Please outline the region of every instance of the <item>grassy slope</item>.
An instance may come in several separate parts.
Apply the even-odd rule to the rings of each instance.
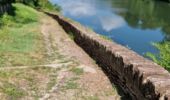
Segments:
[[[44,67],[40,67],[40,68],[33,65],[39,64],[43,64],[44,59],[45,55],[44,56],[45,51],[43,48],[43,39],[42,35],[40,31],[40,15],[43,15],[32,8],[24,5],[22,4],[13,4],[16,10],[15,11],[16,16],[10,16],[6,14],[1,17],[3,18],[0,18],[0,65],[2,69],[0,69],[0,96],[1,100],[13,100],[28,99],[35,100],[40,97],[42,93],[46,91],[45,87],[50,88],[51,84],[55,84],[55,81],[52,79],[57,77],[55,75],[51,76],[51,74],[53,74],[57,71],[54,69]],[[3,68],[11,66],[11,67],[16,66],[22,66],[20,65],[24,65],[28,66],[31,65],[32,67],[24,69],[3,69]]]
[[[33,65],[43,61],[44,60],[43,57],[44,57],[43,52],[44,52],[42,48],[43,46],[43,44],[39,28],[40,26],[39,17],[38,12],[31,8],[23,5],[21,4],[13,4],[16,10],[15,13],[16,14],[15,17],[10,16],[5,14],[1,19],[0,17],[0,26],[1,24],[0,31],[0,66],[15,66],[20,65],[18,66],[25,65]]]

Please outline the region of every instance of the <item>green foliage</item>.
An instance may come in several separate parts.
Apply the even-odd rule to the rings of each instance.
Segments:
[[[6,14],[5,14],[1,17],[0,18],[0,28],[3,26],[10,26],[12,23],[12,19],[14,19],[10,16]]]
[[[2,16],[2,18],[0,20],[1,24],[0,37],[0,51],[20,52],[26,52],[31,50],[32,49],[31,45],[32,45],[34,41],[33,39],[37,37],[35,33],[32,31],[30,31],[24,32],[26,28],[32,27],[37,25],[37,23],[33,23],[31,22],[36,22],[38,20],[38,16],[36,12],[32,8],[25,6],[21,4],[14,4],[14,6],[16,9],[15,14],[16,12],[16,16],[14,17],[11,16],[6,14]],[[29,24],[30,23],[32,24]]]
[[[11,3],[15,0],[0,0],[0,6],[2,4],[3,5],[4,4]]]
[[[44,10],[54,11],[58,11],[58,12],[62,9],[57,5],[56,4],[54,5],[48,0],[16,0],[16,2],[23,3],[30,6],[34,8],[36,8]]]
[[[21,4],[13,4],[13,6],[14,6],[16,10],[15,9],[16,16],[14,17],[16,22],[24,23],[28,23],[35,22],[38,20],[37,10],[36,12],[34,9],[27,6],[25,6]]]
[[[40,50],[36,49],[42,46],[40,38],[41,37],[39,32],[37,32],[38,26],[39,25],[38,18],[38,12],[32,8],[24,5],[22,4],[13,4],[16,10],[15,11],[15,16],[12,16],[5,14],[0,18],[0,60],[0,66],[22,65],[28,64],[33,64],[40,58],[36,59],[30,55],[33,54],[38,54],[34,52],[37,52]]]
[[[13,4],[13,5],[15,9],[15,16],[11,16],[7,14],[5,14],[1,17],[0,18],[0,27],[5,26],[3,27],[7,27],[16,26],[16,22],[18,27],[20,27],[21,25],[22,24],[30,23],[32,22],[36,22],[38,20],[38,16],[35,10],[29,7],[25,6],[21,4]]]
[[[146,55],[149,57],[155,62],[164,67],[169,71],[170,71],[170,42],[166,41],[165,42],[154,44],[153,45],[158,48],[158,51],[159,49],[160,53],[156,55],[155,54],[147,53]]]
[[[32,6],[38,6],[38,4],[39,0],[15,0],[15,2],[23,3],[24,4]]]
[[[43,0],[39,2],[39,7],[45,10],[56,11],[58,11],[58,13],[61,9],[61,7],[56,4],[54,6],[52,3],[47,0]]]

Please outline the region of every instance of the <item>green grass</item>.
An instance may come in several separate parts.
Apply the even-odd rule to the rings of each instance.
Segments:
[[[71,71],[77,75],[81,75],[85,72],[84,71],[82,68],[78,68],[74,67],[69,71]]]
[[[40,25],[38,12],[32,8],[21,4],[13,4],[13,5],[15,9],[15,16],[11,16],[6,14],[1,17],[0,20],[0,64],[1,68],[3,66],[8,66],[27,65],[33,65],[38,63],[36,62],[43,62],[43,52],[44,52],[42,48],[43,48],[43,42],[42,37],[40,33],[39,26]]]
[[[0,79],[1,77],[4,78],[9,78],[11,75],[11,73],[8,73],[4,71],[0,71]]]
[[[72,77],[72,78],[66,81],[62,88],[65,90],[74,89],[79,89],[79,85],[76,81],[80,78],[76,77]]]
[[[25,4],[31,7],[41,9],[42,10],[55,11],[59,12],[61,9],[61,7],[56,4],[53,4],[49,1],[51,0],[36,0],[39,2],[35,3],[35,0],[24,0],[25,1],[24,5]],[[16,2],[23,3],[23,0],[17,0]]]
[[[21,27],[23,23],[24,24],[35,22],[39,21],[38,20],[38,16],[37,11],[30,7],[26,6],[22,4],[16,3],[18,4],[13,4],[14,10],[15,8],[14,14],[15,12],[14,16],[10,16],[6,14],[1,17],[0,19],[1,21],[0,20],[0,25],[4,27],[4,26],[9,27]]]
[[[64,87],[66,89],[77,89],[78,88],[78,84],[76,82],[72,81],[68,81]]]
[[[25,94],[25,92],[21,89],[20,88],[15,86],[15,85],[12,84],[7,82],[7,83],[4,84],[0,89],[0,90],[8,96],[10,97],[8,98],[11,98],[13,100],[18,100],[18,98],[20,98],[24,96]]]
[[[0,76],[1,82],[4,78],[6,81],[10,79],[8,78],[14,77],[12,76],[20,77],[21,74],[24,74],[19,70],[14,70],[16,71],[12,70],[13,71],[5,70],[0,70]]]

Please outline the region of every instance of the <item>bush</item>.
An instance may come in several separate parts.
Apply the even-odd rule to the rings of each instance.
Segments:
[[[46,10],[56,11],[60,11],[62,9],[57,5],[56,4],[54,5],[48,0],[16,0],[16,2],[23,3],[32,7],[35,8]]]
[[[156,47],[157,47],[160,52],[161,53],[157,54],[147,53],[148,58],[149,57],[155,62],[164,67],[166,68],[164,69],[168,69],[166,70],[170,71],[170,42],[166,41],[165,41],[161,43],[152,44]]]
[[[21,4],[13,4],[13,5],[15,9],[15,16],[11,16],[7,14],[7,13],[1,16],[0,19],[0,28],[3,26],[8,26],[6,27],[10,26],[13,26],[13,24],[18,23],[18,25],[21,24],[27,23],[36,22],[38,18],[37,14],[34,9],[31,8],[23,5]]]

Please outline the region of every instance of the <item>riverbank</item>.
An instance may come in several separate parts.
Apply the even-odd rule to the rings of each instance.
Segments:
[[[84,26],[89,28],[93,30],[97,33],[104,36],[109,38],[113,41],[126,47],[136,52],[142,56],[146,58],[150,58],[155,62],[162,66],[169,71],[170,69],[170,47],[169,42],[170,38],[170,24],[167,22],[170,22],[170,14],[165,11],[170,8],[169,4],[165,2],[161,2],[160,0],[124,0],[118,0],[120,1],[112,0],[107,1],[105,0],[92,0],[94,1],[88,0],[84,1],[78,0],[74,1],[62,0],[52,0],[52,3],[60,5],[62,8],[62,12],[64,16],[76,21]]]
[[[44,100],[48,99],[52,100],[57,98],[60,100],[73,100],[77,99],[82,100],[90,100],[88,99],[97,100],[118,100],[125,95],[119,96],[116,86],[110,82],[106,75],[103,72],[87,54],[78,46],[74,42],[71,37],[67,35],[60,25],[53,19],[44,14],[33,9],[27,6],[20,4],[13,4],[16,9],[16,16],[14,17],[8,15],[4,15],[1,20],[1,24],[0,37],[0,57],[1,61],[0,74],[0,96],[2,100],[21,100],[26,99],[33,100],[37,99]]]
[[[2,99],[38,99],[42,100],[47,99],[53,99],[57,98],[66,100],[69,99],[78,99],[87,100],[92,99],[101,100],[127,98],[124,94],[122,95],[117,87],[112,83],[115,83],[120,86],[125,92],[129,94],[135,99],[141,100],[148,99],[156,99],[160,98],[164,99],[168,99],[169,95],[168,83],[169,81],[169,73],[158,65],[140,56],[132,51],[100,36],[94,32],[69,19],[53,14],[55,15],[47,13],[54,18],[54,19],[25,5],[19,4],[15,4],[16,11],[25,13],[19,13],[14,17],[7,15],[3,15],[1,24],[2,32],[1,31],[2,37],[0,43],[3,47],[0,53],[2,53],[2,59],[5,55],[6,59],[2,63],[0,70],[1,70],[0,75],[1,82],[0,89]],[[30,24],[32,27],[36,22],[36,24],[33,28],[27,26],[26,28],[23,26]],[[35,16],[31,18],[29,14],[34,14]],[[84,52],[86,51],[93,59],[92,59]],[[18,54],[24,55],[18,59]],[[95,65],[97,61],[98,65]],[[98,67],[99,64],[101,68]],[[27,62],[22,63],[23,61]]]
[[[53,14],[49,13],[47,13],[48,15],[52,17],[59,22],[59,23],[67,33],[71,35],[76,43],[88,53],[97,63],[102,69],[112,82],[113,82],[119,86],[123,89],[125,93],[130,94],[132,98],[132,100],[159,100],[157,99],[169,100],[170,97],[169,92],[170,94],[170,89],[168,88],[169,84],[170,76],[169,72],[160,66],[145,58],[144,58],[133,51],[116,43],[102,37],[93,31],[71,20],[60,15]]]

